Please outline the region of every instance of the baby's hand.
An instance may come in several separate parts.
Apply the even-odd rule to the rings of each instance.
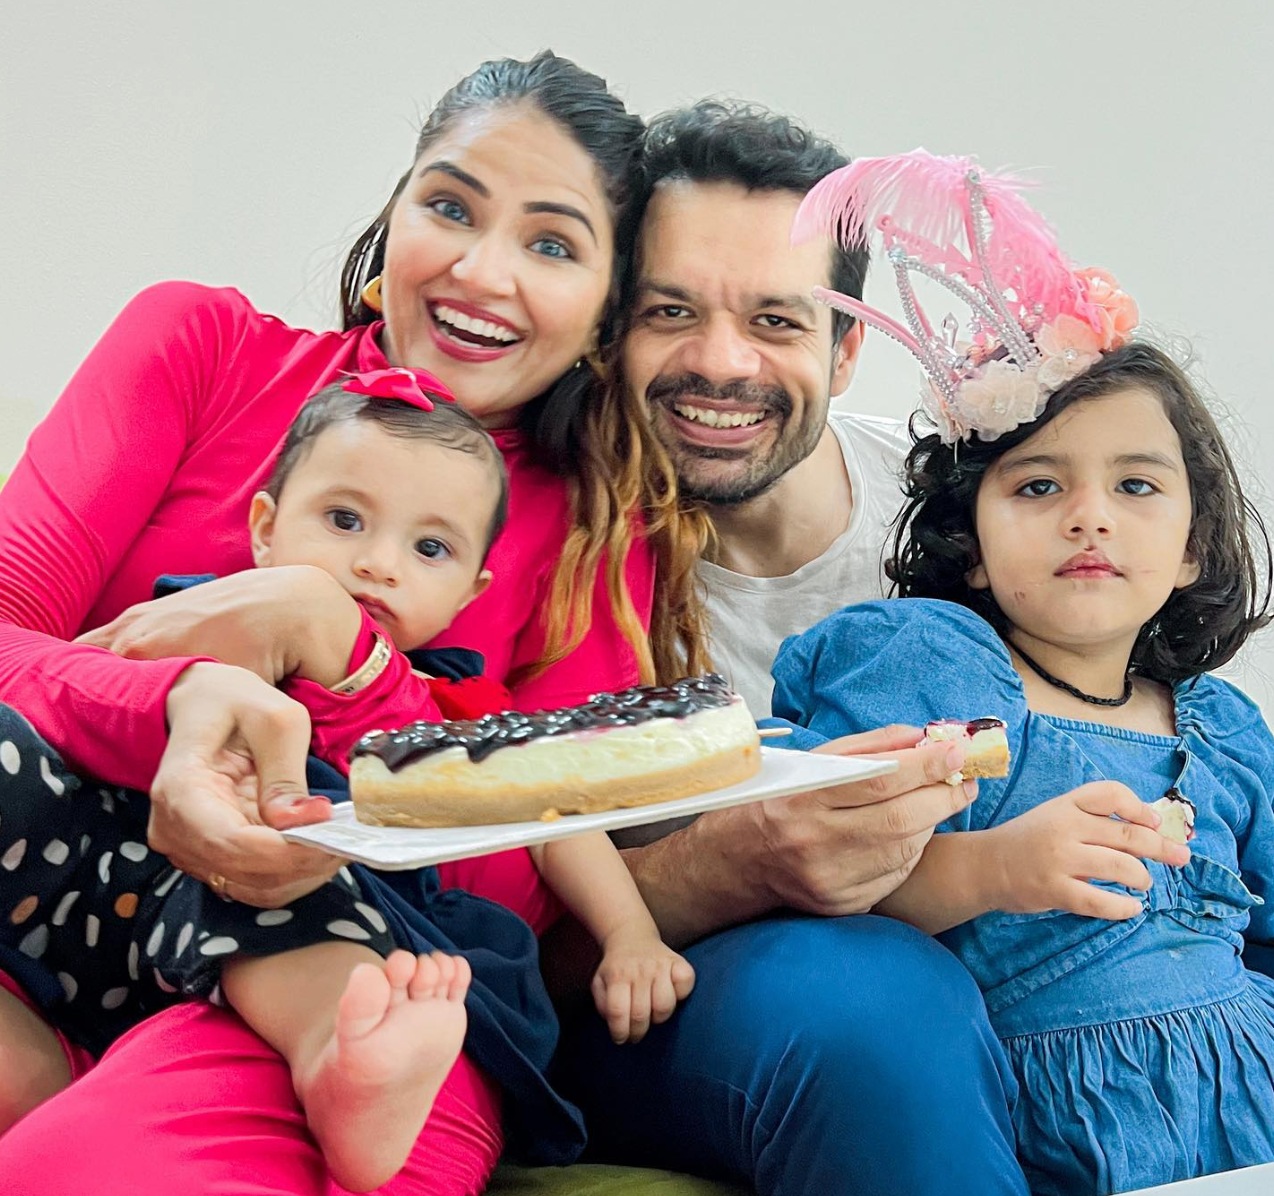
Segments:
[[[992,856],[996,895],[993,907],[1007,912],[1028,913],[1062,910],[1085,916],[1115,920],[1134,917],[1143,909],[1140,899],[1096,887],[1090,880],[1111,882],[1142,891],[1150,889],[1152,879],[1142,860],[1152,859],[1171,865],[1184,865],[1190,858],[1189,849],[1158,834],[1159,815],[1125,786],[1111,781],[1083,785],[985,833],[995,840]]]
[[[695,978],[691,964],[663,943],[652,926],[649,930],[619,930],[603,942],[603,958],[592,982],[592,991],[598,1011],[607,1022],[613,1040],[617,1043],[636,1042],[643,1038],[652,1023],[662,1023],[670,1017],[678,1001],[686,999],[693,987]]]

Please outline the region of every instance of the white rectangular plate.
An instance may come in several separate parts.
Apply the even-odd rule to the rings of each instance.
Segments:
[[[1274,1188],[1274,1164],[1263,1164],[1251,1167],[1145,1189],[1140,1189],[1127,1196],[1267,1196]]]
[[[536,821],[480,826],[423,829],[370,826],[357,822],[351,802],[335,804],[330,821],[283,831],[290,841],[314,845],[330,853],[386,870],[404,870],[546,842],[590,831],[605,831],[671,819],[735,805],[817,789],[888,773],[896,769],[894,762],[826,755],[761,747],[762,767],[758,774],[746,782],[683,799],[586,815],[569,815],[547,822]]]

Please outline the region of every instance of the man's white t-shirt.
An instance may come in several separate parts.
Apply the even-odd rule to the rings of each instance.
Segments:
[[[787,577],[750,577],[701,560],[698,573],[706,586],[712,656],[716,666],[740,693],[755,718],[770,716],[773,682],[770,670],[780,644],[787,636],[805,630],[846,605],[885,596],[882,565],[889,528],[902,506],[902,461],[911,443],[904,423],[899,420],[833,411],[828,420],[843,452],[853,503],[849,525],[825,552]]]

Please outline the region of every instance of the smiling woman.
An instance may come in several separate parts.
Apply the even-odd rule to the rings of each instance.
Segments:
[[[541,664],[551,663],[577,643],[595,597],[581,581],[605,567],[605,597],[637,652],[644,677],[704,668],[702,617],[692,574],[708,529],[703,517],[679,510],[675,501],[677,473],[650,433],[639,391],[624,386],[608,387],[605,403],[594,393],[617,328],[618,302],[630,275],[632,244],[646,195],[631,143],[594,95],[580,93],[562,76],[542,71],[533,88],[515,71],[476,73],[446,94],[431,113],[418,138],[414,164],[353,248],[342,271],[342,303],[345,328],[386,320],[385,351],[398,364],[425,368],[454,383],[464,405],[491,428],[517,426],[529,434],[543,463],[573,479],[574,526],[558,557]],[[626,513],[636,504],[646,511],[649,535],[666,581],[654,593],[649,648],[624,599],[622,560],[632,533]],[[591,328],[581,344],[580,324]]]
[[[491,428],[515,422],[524,391],[542,392],[581,356],[578,328],[598,328],[611,286],[614,238],[606,196],[596,187],[596,167],[586,151],[554,121],[533,108],[513,105],[464,115],[425,150],[401,192],[389,218],[381,297],[389,333],[385,350],[393,363],[447,372],[469,409]]]
[[[321,888],[337,862],[285,843],[274,828],[314,816],[303,766],[311,732],[305,710],[273,688],[297,644],[324,637],[325,601],[279,569],[251,570],[248,507],[270,471],[284,431],[308,398],[344,375],[407,365],[434,372],[491,433],[509,475],[509,521],[487,557],[493,580],[442,637],[484,654],[488,675],[509,685],[520,707],[554,706],[699,667],[697,604],[691,585],[702,529],[678,519],[670,464],[648,432],[636,399],[601,387],[586,359],[607,346],[642,189],[638,164],[642,126],[595,76],[547,52],[527,62],[488,62],[450,91],[428,119],[401,185],[353,250],[342,277],[345,330],[313,333],[261,313],[238,291],[165,283],[141,293],[109,328],[36,433],[0,497],[0,690],[5,741],[6,867],[0,875],[0,908],[27,911],[0,924],[0,961],[50,1014],[76,995],[74,962],[32,934],[30,894],[74,886],[49,903],[80,950],[101,940],[72,874],[45,875],[64,855],[28,851],[14,808],[36,811],[29,836],[79,843],[103,820],[132,819],[136,849],[161,853],[189,876],[248,906],[283,907]],[[0,1142],[0,1170],[8,1193],[91,1190],[104,1196],[169,1188],[325,1195],[335,1190],[306,1130],[283,1062],[231,1015],[210,1006],[180,1006],[141,1024],[87,1077],[25,1117],[33,1102],[69,1079],[69,1064],[54,1033],[33,1047],[28,1016],[0,1001],[0,1054],[15,1035],[41,1078],[34,1088],[6,1072],[0,1115],[23,1119]],[[544,998],[540,1017],[502,1023],[480,999],[470,1007],[470,1035],[406,1167],[383,1191],[467,1192],[482,1187],[509,1132],[511,1144],[558,1163],[579,1149],[579,1121],[543,1080],[555,1027]],[[499,899],[541,929],[550,911],[522,857],[423,874],[410,902],[370,873],[356,876],[370,910],[399,909],[412,947],[448,918],[448,947],[508,966],[490,979],[534,1002],[540,981],[525,925],[493,953],[467,916],[490,905],[446,890],[460,884]],[[172,1001],[135,962],[103,1013],[86,1008],[83,1023],[97,1028],[122,1003]],[[157,574],[210,572],[220,579],[147,604]],[[94,885],[126,866],[92,854],[64,862]],[[49,804],[50,796],[87,788],[94,798]],[[70,1153],[56,1146],[71,1132],[92,1148]]]

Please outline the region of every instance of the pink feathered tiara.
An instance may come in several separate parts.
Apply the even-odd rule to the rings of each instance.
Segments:
[[[905,324],[849,296],[821,287],[814,290],[815,299],[860,319],[897,340],[921,362],[929,382],[921,398],[947,444],[976,434],[988,441],[1038,417],[1051,394],[1128,339],[1139,319],[1137,306],[1107,271],[1076,268],[1062,253],[1048,224],[1019,196],[1024,183],[1008,175],[986,174],[971,157],[941,157],[918,150],[890,157],[860,159],[824,178],[807,194],[798,211],[792,235],[796,241],[829,234],[851,248],[879,234],[899,290]],[[937,332],[917,301],[911,275],[923,275],[948,290],[973,312],[967,338],[960,338],[957,318],[948,313]]]

